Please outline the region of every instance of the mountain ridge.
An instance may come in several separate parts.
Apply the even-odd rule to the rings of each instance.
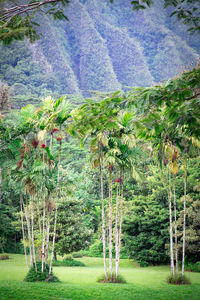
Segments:
[[[189,65],[199,58],[200,50],[199,35],[191,36],[186,32],[186,28],[177,23],[175,25],[169,15],[169,9],[164,10],[162,0],[158,1],[151,9],[137,12],[132,12],[130,0],[116,0],[113,5],[106,1],[87,0],[85,1],[73,0],[66,9],[66,14],[70,21],[53,21],[41,14],[37,16],[37,22],[41,24],[40,31],[42,35],[39,41],[31,44],[27,41],[17,41],[9,46],[0,46],[0,79],[13,86],[14,92],[13,100],[16,107],[29,103],[34,103],[40,101],[37,99],[50,95],[57,96],[63,94],[76,95],[76,99],[90,96],[90,90],[106,91],[125,90],[129,87],[140,86],[150,86],[158,82],[163,81],[175,76],[182,71],[183,67]]]

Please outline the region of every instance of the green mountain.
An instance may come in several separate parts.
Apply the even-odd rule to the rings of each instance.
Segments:
[[[89,96],[91,90],[106,91],[112,91],[121,89],[125,90],[129,87],[140,86],[149,86],[172,77],[181,72],[183,68],[188,66],[200,56],[200,39],[198,34],[190,36],[186,31],[188,29],[179,23],[174,23],[173,19],[169,17],[170,13],[169,9],[163,9],[163,0],[157,1],[151,9],[137,12],[131,10],[131,0],[115,0],[113,4],[106,0],[101,1],[93,0],[72,0],[65,12],[70,21],[54,21],[43,15],[37,16],[37,21],[41,24],[40,31],[42,35],[40,40],[33,44],[26,41],[18,41],[8,46],[0,46],[0,79],[13,86],[13,100],[18,107],[31,102],[38,102],[39,98],[51,95],[57,96],[61,94],[73,95],[73,101],[78,103],[82,96]]]

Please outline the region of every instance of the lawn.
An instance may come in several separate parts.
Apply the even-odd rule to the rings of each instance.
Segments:
[[[54,274],[59,277],[62,283],[30,283],[22,282],[27,272],[23,255],[10,255],[11,259],[4,261],[0,261],[0,300],[16,299],[20,300],[67,299],[89,299],[93,300],[98,299],[110,299],[121,300],[136,299],[140,300],[147,299],[154,300],[159,299],[166,300],[168,299],[173,300],[195,300],[200,299],[200,273],[186,273],[192,283],[191,285],[181,286],[174,286],[166,284],[166,278],[169,273],[169,267],[165,266],[141,268],[133,261],[122,259],[121,264],[120,272],[125,278],[128,284],[106,284],[96,283],[97,278],[103,273],[102,258],[91,258],[85,257],[78,259],[86,264],[86,267],[54,267]]]

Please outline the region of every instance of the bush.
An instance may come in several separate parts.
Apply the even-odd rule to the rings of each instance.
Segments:
[[[71,257],[71,259],[63,259],[63,261],[53,261],[53,266],[65,266],[70,267],[79,266],[84,267],[85,265],[85,264],[79,261],[75,260],[74,261]]]
[[[173,275],[175,276],[170,275],[167,279],[167,283],[169,284],[180,285],[191,284],[190,280],[184,275],[183,277],[180,273],[179,275]]]
[[[97,240],[94,242],[95,243],[91,245],[88,252],[88,256],[95,257],[103,257],[103,245],[102,241]],[[106,251],[106,255],[108,252],[109,251]]]
[[[73,254],[73,258],[82,258],[84,256],[82,254],[78,252],[74,252]]]
[[[151,265],[147,262],[145,261],[144,261],[140,261],[138,262],[141,268],[142,267],[147,267]]]
[[[200,262],[192,263],[189,262],[185,264],[185,270],[187,271],[196,272],[200,272]]]
[[[11,258],[7,255],[0,255],[0,260],[7,260]]]
[[[84,250],[81,250],[79,251],[80,255],[85,256],[87,256],[88,258],[89,254],[89,248],[88,248]]]
[[[98,240],[94,240],[96,241],[90,246],[88,250],[82,250],[79,252],[83,255],[90,257],[103,257],[103,245],[102,241]],[[127,250],[122,245],[121,249],[120,258],[129,258],[128,253],[127,255]],[[106,256],[108,259],[109,255],[109,249],[107,246],[106,251]],[[113,246],[112,253],[114,257],[115,255],[115,249]]]
[[[106,278],[105,274],[101,275],[97,280],[97,282],[102,283],[124,283],[122,284],[126,283],[126,281],[123,277],[122,275],[118,274],[117,278],[114,272],[112,275],[109,273],[108,272],[108,277]]]
[[[69,255],[65,255],[63,258],[63,260],[72,260],[73,258],[71,254],[67,254]]]
[[[48,282],[59,282],[59,279],[55,276],[54,276],[52,271],[50,275],[49,274],[49,266],[47,265],[45,266],[44,264],[44,270],[42,273],[42,263],[40,262],[38,262],[36,263],[37,267],[37,271],[36,273],[35,266],[31,267],[29,271],[24,280],[24,281],[31,282],[45,281]]]

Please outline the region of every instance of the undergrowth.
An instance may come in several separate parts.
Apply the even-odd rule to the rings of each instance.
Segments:
[[[115,273],[112,274],[108,273],[106,278],[105,274],[101,275],[97,280],[97,282],[102,283],[124,283],[122,284],[126,283],[126,281],[122,275],[118,274],[117,278]]]
[[[184,275],[183,276],[180,274],[178,275],[171,275],[167,278],[167,282],[168,284],[181,285],[191,284],[190,280]]]
[[[11,258],[7,255],[3,255],[5,254],[1,255],[0,256],[0,260],[7,260]]]
[[[45,266],[44,264],[44,269],[42,273],[42,264],[41,262],[38,262],[36,263],[37,267],[37,271],[36,273],[35,266],[31,267],[26,276],[24,280],[24,281],[31,282],[37,282],[41,281],[52,282],[59,282],[59,280],[51,271],[51,274],[49,274],[49,266],[47,265]]]

